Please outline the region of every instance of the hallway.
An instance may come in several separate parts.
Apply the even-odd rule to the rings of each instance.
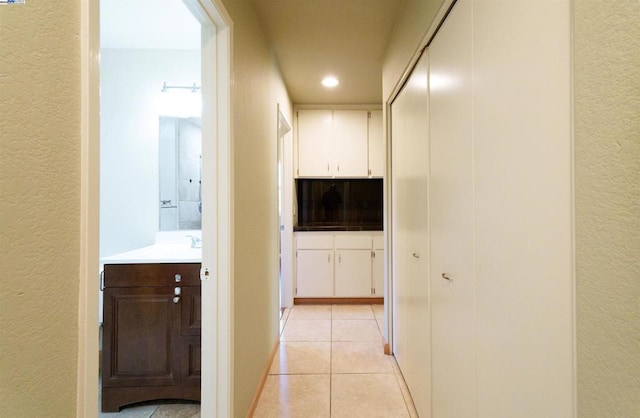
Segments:
[[[394,358],[383,354],[382,328],[383,305],[297,305],[290,310],[286,310],[281,321],[281,340],[279,350],[274,359],[253,418],[308,417],[368,417],[418,417]]]

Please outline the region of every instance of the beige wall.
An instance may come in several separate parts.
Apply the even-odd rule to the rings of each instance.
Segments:
[[[420,42],[425,35],[433,19],[445,0],[406,0],[404,7],[400,12],[385,54],[383,65],[383,104],[387,100],[405,71],[408,63],[421,46]]]
[[[640,3],[634,0],[603,2],[595,0],[574,0],[575,183],[577,342],[577,362],[578,417],[633,417],[640,408],[640,289],[640,135],[640,27],[637,23],[640,18]],[[393,89],[433,18],[442,1],[407,0],[407,8],[391,39],[384,63],[383,86],[385,100]]]
[[[574,0],[575,169],[576,177],[576,240],[577,276],[578,414],[580,418],[599,417],[636,417],[640,410],[640,23],[640,2],[633,0],[606,2],[595,0]]]
[[[27,417],[73,417],[76,413],[76,388],[78,319],[80,196],[80,84],[79,1],[51,2],[43,0],[30,0],[24,5],[0,6],[0,323],[0,415],[14,418]]]
[[[278,338],[278,304],[277,223],[277,105],[278,101],[287,109],[291,108],[288,97],[265,35],[249,0],[224,0],[225,5],[233,21],[233,64],[234,78],[232,94],[233,109],[234,187],[234,251],[235,255],[234,270],[235,287],[234,310],[234,404],[236,417],[244,417],[252,400],[262,373],[268,365],[269,357]]]

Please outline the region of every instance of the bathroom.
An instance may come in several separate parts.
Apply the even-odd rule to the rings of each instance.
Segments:
[[[165,38],[167,31],[160,31],[151,24],[139,25],[141,14],[117,2],[101,2],[100,96],[100,262],[101,278],[99,312],[101,326],[101,408],[103,412],[113,412],[130,403],[172,397],[199,402],[199,329],[200,305],[191,303],[200,296],[199,264],[201,260],[202,182],[201,70],[200,25],[180,1],[163,1],[161,7],[138,4],[148,22],[166,21],[169,15],[177,27],[185,27],[176,36]],[[191,352],[188,377],[161,383],[167,388],[162,396],[131,384],[131,368],[126,363],[137,356],[142,341],[126,326],[144,324],[157,324],[162,315],[143,315],[148,306],[157,304],[159,285],[171,290],[171,295],[162,295],[165,309],[176,314],[193,307],[194,326],[186,346]],[[126,286],[114,282],[118,280],[112,269],[142,268],[155,269],[173,269],[178,262],[184,270],[182,283],[166,286],[159,281],[146,287],[138,287],[143,274],[137,269]],[[121,294],[129,289],[150,289],[151,297],[136,293],[136,307],[120,309]],[[162,353],[142,368],[155,371],[174,353],[173,349],[168,353]],[[172,376],[186,367],[173,361],[167,365]],[[165,328],[152,338],[159,342],[172,325],[166,324]],[[131,322],[121,320],[128,312],[136,319]],[[188,378],[193,389],[181,389]],[[148,16],[150,10],[165,17]],[[193,404],[167,406],[193,408]],[[156,277],[174,277],[174,272]],[[182,343],[179,335],[170,337]],[[174,288],[183,291],[173,296]],[[166,390],[173,390],[181,395],[176,396]],[[149,335],[156,328],[149,326]]]
[[[169,13],[176,22],[176,27],[185,27],[168,39],[158,39],[153,27],[144,28],[134,22],[127,24],[125,16],[135,21],[135,13],[113,16],[118,11],[116,7],[108,7],[110,2],[102,2],[101,56],[100,61],[101,107],[100,182],[100,254],[102,258],[153,244],[163,216],[163,229],[177,229],[176,224],[181,222],[181,229],[199,229],[200,165],[198,149],[200,138],[181,142],[179,147],[174,146],[170,133],[176,125],[188,128],[182,130],[184,137],[198,137],[200,102],[200,26],[180,2],[168,2],[156,13]],[[163,151],[183,148],[181,169],[161,169],[159,155],[163,152],[163,161],[177,160]],[[163,178],[170,186],[160,186],[160,172],[167,173],[175,172],[177,179]],[[108,22],[117,20],[117,31]],[[172,185],[177,180],[180,190]],[[161,201],[165,201],[164,208],[160,210]]]

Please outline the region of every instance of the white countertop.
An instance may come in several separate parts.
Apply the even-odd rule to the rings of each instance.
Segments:
[[[202,248],[191,248],[191,236],[195,236],[201,239],[201,231],[197,230],[185,230],[181,231],[165,231],[156,233],[155,244],[102,258],[99,264],[122,264],[145,263],[188,263],[201,262],[202,254]]]

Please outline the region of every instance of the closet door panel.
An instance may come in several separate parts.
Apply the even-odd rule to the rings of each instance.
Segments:
[[[573,325],[571,148],[571,47],[570,2],[562,0],[540,2],[480,1],[474,3],[474,82],[476,214],[478,345],[478,417],[510,416],[514,417],[573,416]]]
[[[471,76],[472,72],[472,1],[459,0],[429,47],[430,64],[429,78],[430,82],[431,172],[430,218],[431,222],[432,331],[433,413],[435,417],[466,418],[476,415],[475,321],[474,313],[473,227],[472,116]]]
[[[421,58],[404,88],[392,106],[392,139],[393,147],[392,158],[394,207],[393,212],[394,232],[394,273],[395,305],[398,327],[393,333],[398,336],[396,355],[418,411],[421,417],[430,417],[430,409],[430,333],[428,253],[428,98],[426,83],[428,68],[427,55]]]
[[[406,187],[407,183],[403,159],[407,152],[405,119],[406,104],[405,96],[401,93],[392,104],[392,131],[391,138],[393,150],[391,167],[392,191],[392,243],[391,247],[392,255],[392,270],[393,302],[392,306],[393,312],[392,316],[393,324],[393,352],[401,369],[406,369],[409,365],[406,357],[408,334],[406,322],[407,316],[407,285],[409,273],[409,242],[408,235],[409,231],[406,225],[409,207]]]

